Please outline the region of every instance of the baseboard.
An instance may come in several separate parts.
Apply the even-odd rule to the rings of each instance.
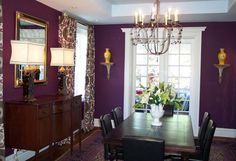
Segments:
[[[26,151],[25,150],[17,152],[17,156],[14,155],[16,154],[13,154],[9,156],[8,155],[5,159],[7,160],[5,161],[24,161],[34,156],[35,154],[35,152],[31,151]]]
[[[22,150],[18,151],[17,154],[18,155],[14,155],[16,154],[16,148],[14,151],[14,154],[10,155],[5,158],[6,160],[7,161],[24,161],[34,156],[35,156],[35,152],[34,151]],[[47,146],[39,150],[39,153],[49,148],[49,146]]]
[[[100,127],[100,122],[98,118],[94,118],[94,127]]]
[[[213,136],[222,137],[236,138],[236,129],[221,128],[216,128],[215,135]],[[94,121],[94,126],[96,127],[100,127],[100,124],[99,119],[95,118]],[[114,122],[112,119],[112,124],[114,124]]]
[[[94,118],[94,127],[100,127],[100,120],[98,118]],[[114,124],[115,126],[114,121],[115,120],[112,120],[112,124],[113,128],[115,127]]]
[[[236,138],[236,129],[221,128],[216,128],[215,135],[213,136],[222,137]]]

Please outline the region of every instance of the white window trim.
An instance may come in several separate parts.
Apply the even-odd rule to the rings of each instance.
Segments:
[[[192,74],[191,84],[194,84],[193,88],[190,89],[191,93],[190,97],[191,99],[190,103],[190,107],[195,107],[190,109],[189,113],[192,119],[192,122],[194,134],[196,136],[198,132],[199,115],[200,95],[200,91],[201,59],[201,52],[202,36],[202,32],[205,31],[206,27],[184,27],[183,30],[182,35],[184,39],[188,39],[188,38],[193,40],[193,49],[192,62],[193,70],[194,75]],[[126,118],[134,111],[132,107],[133,106],[135,102],[134,97],[135,99],[134,93],[135,95],[135,83],[133,80],[135,74],[133,70],[135,65],[133,59],[135,59],[131,38],[130,34],[131,28],[121,28],[122,32],[126,33],[125,34],[125,56],[124,77],[124,100],[123,104],[124,110],[124,119]],[[132,90],[134,91],[129,91]]]

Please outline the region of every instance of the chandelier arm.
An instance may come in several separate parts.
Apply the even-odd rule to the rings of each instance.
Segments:
[[[164,54],[168,51],[170,44],[171,38],[171,34],[168,34],[168,38],[167,41],[168,39],[167,44],[165,50],[161,52],[163,53],[160,54]]]

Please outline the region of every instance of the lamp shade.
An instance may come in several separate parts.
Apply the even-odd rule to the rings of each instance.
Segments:
[[[12,51],[11,53],[10,64],[20,64],[33,65],[37,65],[44,64],[44,55],[45,45],[43,44],[36,43],[25,41],[15,40],[11,40],[11,47]]]
[[[51,50],[51,61],[50,65],[53,66],[74,66],[74,49],[60,48],[53,48],[49,49]]]

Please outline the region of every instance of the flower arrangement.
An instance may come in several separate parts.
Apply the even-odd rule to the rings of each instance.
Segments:
[[[149,104],[155,104],[157,105],[162,104],[163,106],[167,105],[171,105],[177,108],[177,109],[181,109],[181,107],[180,103],[182,99],[181,97],[177,97],[176,93],[173,89],[172,85],[170,84],[166,84],[163,82],[158,83],[156,82],[149,82],[147,87],[145,88],[144,86],[140,85],[142,89],[142,90],[138,92],[140,93],[138,96],[139,102],[137,102],[134,106],[134,108],[141,108],[145,107],[143,106]]]

